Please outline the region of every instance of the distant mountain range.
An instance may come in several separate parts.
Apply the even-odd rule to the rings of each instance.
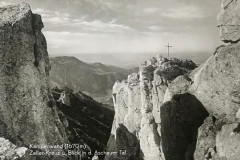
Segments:
[[[133,68],[137,66],[147,59],[151,57],[155,57],[158,55],[156,54],[162,55],[167,58],[167,53],[163,52],[151,52],[149,53],[116,53],[112,54],[104,53],[95,53],[97,54],[92,53],[88,53],[68,54],[53,54],[51,53],[50,57],[69,56],[75,57],[81,60],[82,61],[89,63],[100,62],[106,65],[112,65],[124,68],[129,69]],[[212,52],[210,53],[203,52],[199,53],[192,52],[190,53],[172,53],[172,51],[170,57],[173,57],[181,59],[189,59],[193,61],[193,62],[197,64],[201,64],[204,62],[211,56]]]
[[[88,95],[92,96],[94,99],[103,103],[108,103],[106,104],[112,103],[111,97],[112,87],[116,80],[121,80],[126,79],[130,73],[137,72],[138,68],[134,68],[130,70],[114,66],[108,66],[101,63],[86,63],[74,57],[62,56],[64,57],[54,57],[50,58],[50,62],[51,66],[50,74],[51,88],[55,87],[60,88],[68,87],[76,92],[81,91]]]

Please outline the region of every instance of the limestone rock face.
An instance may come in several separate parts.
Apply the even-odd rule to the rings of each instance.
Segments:
[[[178,77],[172,81],[172,82],[168,87],[165,93],[163,103],[168,102],[166,101],[170,101],[173,96],[173,95],[177,94],[181,94],[186,93],[189,88],[189,87],[192,83],[192,80],[187,76],[180,76]]]
[[[197,159],[204,159],[202,158],[209,159],[211,158],[215,160],[221,159],[220,158],[217,152],[216,141],[216,137],[217,133],[221,130],[222,125],[226,124],[228,122],[223,119],[218,120],[212,115],[211,115],[205,119],[203,124],[198,128],[198,135],[196,147],[194,154],[194,158]]]
[[[239,96],[240,90],[239,86],[240,86],[239,78],[240,68],[240,53],[239,55],[240,47],[240,42],[235,44],[231,44],[225,47],[220,47],[216,52],[216,54],[211,57],[196,73],[192,76],[193,84],[190,88],[190,92],[196,96],[203,104],[209,113],[213,113],[219,115],[225,115],[234,122],[236,118],[236,114],[239,108],[240,97]]]
[[[239,94],[240,89],[239,86],[240,61],[239,52],[240,50],[239,43],[232,43],[227,46],[223,46],[217,49],[217,50],[213,56],[195,71],[191,73],[190,78],[192,79],[192,83],[190,86],[188,81],[183,81],[179,78],[175,79],[175,84],[171,84],[168,89],[168,94],[165,95],[167,101],[173,97],[177,93],[184,91],[195,96],[198,101],[202,103],[203,106],[212,116],[205,120],[201,127],[198,128],[198,136],[196,146],[194,153],[194,158],[197,159],[230,160],[239,159],[239,143],[238,132],[240,99]],[[170,89],[180,85],[186,87],[180,87],[177,89]]]
[[[18,146],[28,146],[31,144],[61,144],[67,142],[65,132],[61,123],[57,115],[56,108],[52,100],[51,94],[49,90],[49,83],[48,78],[50,66],[48,57],[47,46],[45,38],[41,31],[43,25],[40,15],[36,15],[32,13],[29,5],[25,3],[22,3],[17,5],[11,5],[0,8],[0,93],[0,137],[5,137]]]
[[[240,11],[239,13],[240,7],[240,1],[238,0],[223,0],[222,4],[222,8],[221,12],[218,17],[218,25],[220,33],[220,37],[222,41],[227,42],[238,42],[236,41],[240,40],[240,17]]]
[[[195,159],[231,160],[239,159],[240,152],[239,149],[239,121],[240,99],[239,95],[240,91],[239,75],[240,71],[240,58],[239,54],[240,50],[239,33],[239,21],[240,13],[238,0],[224,0],[222,4],[222,11],[218,17],[220,24],[220,32],[222,40],[229,43],[228,45],[218,47],[215,53],[207,61],[194,71],[191,73],[189,78],[192,80],[192,84],[185,82],[185,91],[195,96],[202,104],[211,116],[207,118],[198,130],[198,135],[196,147],[194,154]],[[173,95],[175,90],[169,90],[168,95]],[[176,84],[184,82],[176,79]],[[169,97],[165,99],[168,101]],[[172,96],[165,96],[168,97]]]
[[[218,47],[214,55],[207,60],[201,67],[191,74],[191,77],[193,81],[193,85],[189,87],[189,91],[199,99],[210,114],[214,115],[212,121],[210,118],[206,119],[203,125],[199,128],[198,137],[196,148],[194,155],[194,159],[201,159],[226,160],[238,160],[240,155],[239,146],[240,142],[239,137],[239,124],[240,102],[240,95],[239,97],[240,89],[239,77],[240,69],[240,58],[239,54],[240,50],[240,33],[239,35],[240,27],[239,28],[240,20],[240,1],[236,0],[222,0],[222,10],[218,17],[220,36],[223,41],[230,43],[226,46],[222,46]]]
[[[174,80],[174,83],[170,84],[168,88],[167,93],[165,96],[165,105],[174,99],[173,97],[180,93],[183,94],[184,92],[193,95],[212,116],[206,119],[204,123],[198,129],[197,143],[195,147],[194,156],[195,159],[231,160],[238,159],[239,153],[239,141],[237,132],[233,132],[238,130],[240,101],[239,97],[240,85],[239,80],[240,66],[239,47],[240,43],[236,42],[228,45],[219,47],[213,56],[210,57],[207,61],[189,75],[192,82],[184,81],[180,77]],[[187,104],[189,100],[184,103]],[[196,105],[192,105],[193,108]]]
[[[198,135],[196,147],[194,154],[194,158],[197,159],[203,159],[222,160],[235,160],[239,159],[239,128],[239,124],[237,123],[232,123],[227,119],[223,117],[216,119],[216,117],[212,116],[212,115],[205,119],[205,120],[203,124],[198,130]]]
[[[231,124],[227,124],[223,126],[222,127],[222,128],[218,133],[216,137],[216,145],[217,151],[220,157],[225,158],[228,160],[235,160],[239,159],[240,153],[240,132],[240,127],[238,123],[235,123]]]
[[[161,124],[161,116],[160,118],[161,107],[163,103],[166,90],[171,81],[181,74],[188,74],[191,69],[187,67],[195,68],[195,64],[190,61],[183,61],[176,59],[168,60],[164,58],[152,58],[140,65],[139,73],[134,73],[128,76],[128,79],[121,82],[117,81],[113,87],[113,97],[115,113],[115,119],[113,123],[112,134],[109,140],[108,147],[108,151],[113,151],[126,150],[126,155],[121,155],[120,153],[116,156],[109,156],[105,157],[106,160],[119,159],[126,159],[137,160],[141,159],[152,160],[164,160],[164,155],[162,149]]]

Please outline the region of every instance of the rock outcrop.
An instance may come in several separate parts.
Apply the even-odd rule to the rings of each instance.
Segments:
[[[240,9],[239,11],[240,1],[236,0],[223,0],[222,5],[222,10],[218,17],[220,26],[219,25],[220,36],[223,41],[229,43],[228,45],[219,47],[213,56],[209,58],[195,74],[191,75],[194,83],[189,89],[189,92],[192,92],[200,100],[211,115],[210,117],[206,119],[203,125],[199,129],[198,138],[195,153],[194,155],[195,159],[232,160],[239,160],[240,150],[239,130],[240,96],[239,97],[240,90],[239,74],[240,72],[240,39],[239,35],[240,29],[239,25]]]
[[[118,156],[108,156],[104,159],[114,159],[114,158],[135,160],[142,159],[152,160],[153,159],[164,159],[162,147],[161,122],[162,121],[160,116],[161,110],[160,108],[163,104],[165,93],[170,83],[173,80],[180,75],[187,74],[197,66],[191,61],[182,61],[178,59],[174,59],[168,60],[162,57],[157,59],[155,58],[150,59],[141,65],[139,73],[134,73],[128,76],[127,81],[116,82],[113,88],[113,96],[115,111],[115,120],[113,124],[112,135],[109,140],[108,151],[124,150],[128,151],[126,155],[121,155],[119,152]],[[194,115],[194,113],[186,113],[186,117],[192,114],[192,119],[188,119],[193,121],[196,130],[201,125],[206,115]],[[201,112],[202,107],[198,110],[196,106],[195,112]],[[197,118],[196,123],[192,120]],[[165,127],[169,128],[168,123]]]
[[[29,148],[30,145],[52,145],[66,143],[68,142],[66,136],[65,130],[59,119],[50,90],[48,77],[50,66],[48,57],[47,46],[45,38],[41,31],[43,25],[40,15],[33,14],[29,5],[25,3],[23,3],[16,5],[11,5],[0,8],[0,89],[0,137],[3,137],[11,141],[14,145]],[[61,159],[61,157],[52,157],[51,159]],[[47,159],[47,157],[42,156],[43,159]]]
[[[12,159],[10,160],[18,159],[24,156],[26,152],[28,149],[25,147],[18,147],[10,142],[10,141],[5,139],[1,137],[0,138],[0,159]]]
[[[218,17],[219,23],[219,30],[222,41],[229,43],[225,46],[223,45],[217,48],[215,53],[204,63],[189,74],[186,74],[188,70],[193,68],[185,68],[174,60],[174,63],[165,59],[151,59],[142,65],[138,74],[130,75],[127,81],[120,82],[116,82],[113,89],[114,104],[116,113],[112,134],[110,140],[109,145],[116,150],[123,149],[112,146],[121,143],[118,137],[124,135],[129,138],[125,143],[125,148],[129,156],[135,157],[135,159],[153,160],[211,160],[235,160],[239,159],[240,153],[240,142],[239,137],[240,129],[240,83],[239,79],[240,67],[240,39],[239,35],[240,1],[236,0],[223,0],[222,5],[222,10]],[[132,148],[137,148],[138,153],[128,149],[129,145]],[[128,157],[118,155],[118,159],[127,159]],[[106,157],[111,160],[117,157]],[[135,137],[126,136],[130,134]],[[122,131],[120,135],[118,129]]]
[[[240,17],[240,11],[239,13],[240,8],[240,4],[239,0],[223,0],[221,8],[222,8],[221,12],[218,17],[218,25],[220,32],[220,38],[225,42],[236,42],[240,40]]]

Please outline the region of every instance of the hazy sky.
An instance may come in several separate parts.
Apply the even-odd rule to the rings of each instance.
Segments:
[[[84,53],[101,54],[115,54],[120,53],[123,55],[134,53],[155,53],[159,52],[165,54],[166,50],[165,45],[169,42],[174,46],[170,52],[181,55],[186,53],[197,54],[205,53],[209,54],[214,52],[214,50],[220,43],[218,34],[216,17],[220,10],[220,0],[24,0],[30,4],[34,13],[38,13],[42,15],[43,20],[45,27],[43,31],[47,39],[49,54],[54,55],[80,54]],[[20,2],[20,0],[6,0],[0,1],[0,5]]]

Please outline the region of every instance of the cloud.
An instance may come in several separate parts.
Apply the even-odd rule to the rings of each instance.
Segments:
[[[135,34],[120,33],[115,35],[111,34],[85,33],[85,32],[80,33],[62,32],[45,31],[44,34],[48,42],[49,54],[65,55],[72,54],[95,53],[99,54],[106,53],[114,54],[117,53],[121,53],[124,55],[134,53],[159,53],[166,54],[166,45],[169,41],[172,46],[171,53],[180,56],[184,53],[198,53],[199,51],[207,53],[211,52],[216,45],[216,41],[204,35],[192,35],[184,33],[171,33],[167,32],[155,33],[147,32],[139,34],[135,33]],[[179,40],[180,37],[184,40]]]
[[[48,42],[48,47],[50,54],[86,53],[96,53],[107,52],[111,53],[120,52],[128,53],[133,52],[145,52],[166,51],[165,45],[168,41],[174,45],[172,52],[207,52],[218,45],[218,32],[216,26],[216,16],[220,8],[220,2],[217,0],[180,0],[119,0],[32,0],[24,0],[30,4],[34,12],[42,15],[45,28],[43,30]],[[16,3],[23,0],[5,0],[0,3],[11,2]]]
[[[32,12],[38,14],[40,14],[42,16],[43,20],[44,21],[48,23],[48,22],[53,23],[61,23],[68,22],[65,20],[68,20],[70,15],[67,13],[60,13],[56,11],[51,11],[46,9],[40,8],[39,8],[32,9]]]
[[[152,31],[162,31],[162,28],[159,26],[153,25],[155,26],[153,26],[147,27]]]
[[[161,40],[159,36],[147,34],[114,34],[116,35],[107,34],[82,33],[60,32],[46,31],[44,34],[48,42],[49,50],[50,54],[55,53],[60,54],[58,55],[65,54],[69,54],[92,53],[100,53],[98,54],[105,53],[126,53],[149,52],[147,51],[152,50],[159,51],[159,43],[161,43]]]
[[[33,12],[42,15],[42,18],[45,25],[47,31],[58,31],[62,32],[67,31],[76,33],[79,32],[95,32],[110,33],[114,33],[123,32],[127,30],[134,30],[128,26],[124,24],[119,24],[116,22],[117,20],[112,18],[110,21],[104,22],[99,19],[89,20],[89,15],[80,15],[82,16],[76,18],[71,16],[69,13],[54,11],[48,10],[41,8],[40,8],[33,9]]]
[[[116,21],[112,21],[105,23],[99,20],[96,20],[92,21],[82,21],[77,24],[83,25],[91,28],[88,29],[94,30],[98,30],[107,31],[116,30],[116,31],[120,29],[121,30],[130,30],[131,28],[125,25],[117,24],[113,23]]]
[[[0,7],[3,6],[5,6],[11,4],[11,3],[5,1],[1,1],[0,3]]]
[[[181,8],[169,8],[166,12],[161,14],[161,16],[171,18],[190,19],[188,18],[201,18],[205,17],[205,16],[202,11],[198,8],[193,6],[185,6]]]
[[[35,8],[37,9],[33,9],[31,10],[35,13],[42,14],[47,12],[48,11],[41,8]]]
[[[144,9],[144,13],[153,14],[151,13],[156,13],[158,10],[158,8],[156,7],[152,7]]]

